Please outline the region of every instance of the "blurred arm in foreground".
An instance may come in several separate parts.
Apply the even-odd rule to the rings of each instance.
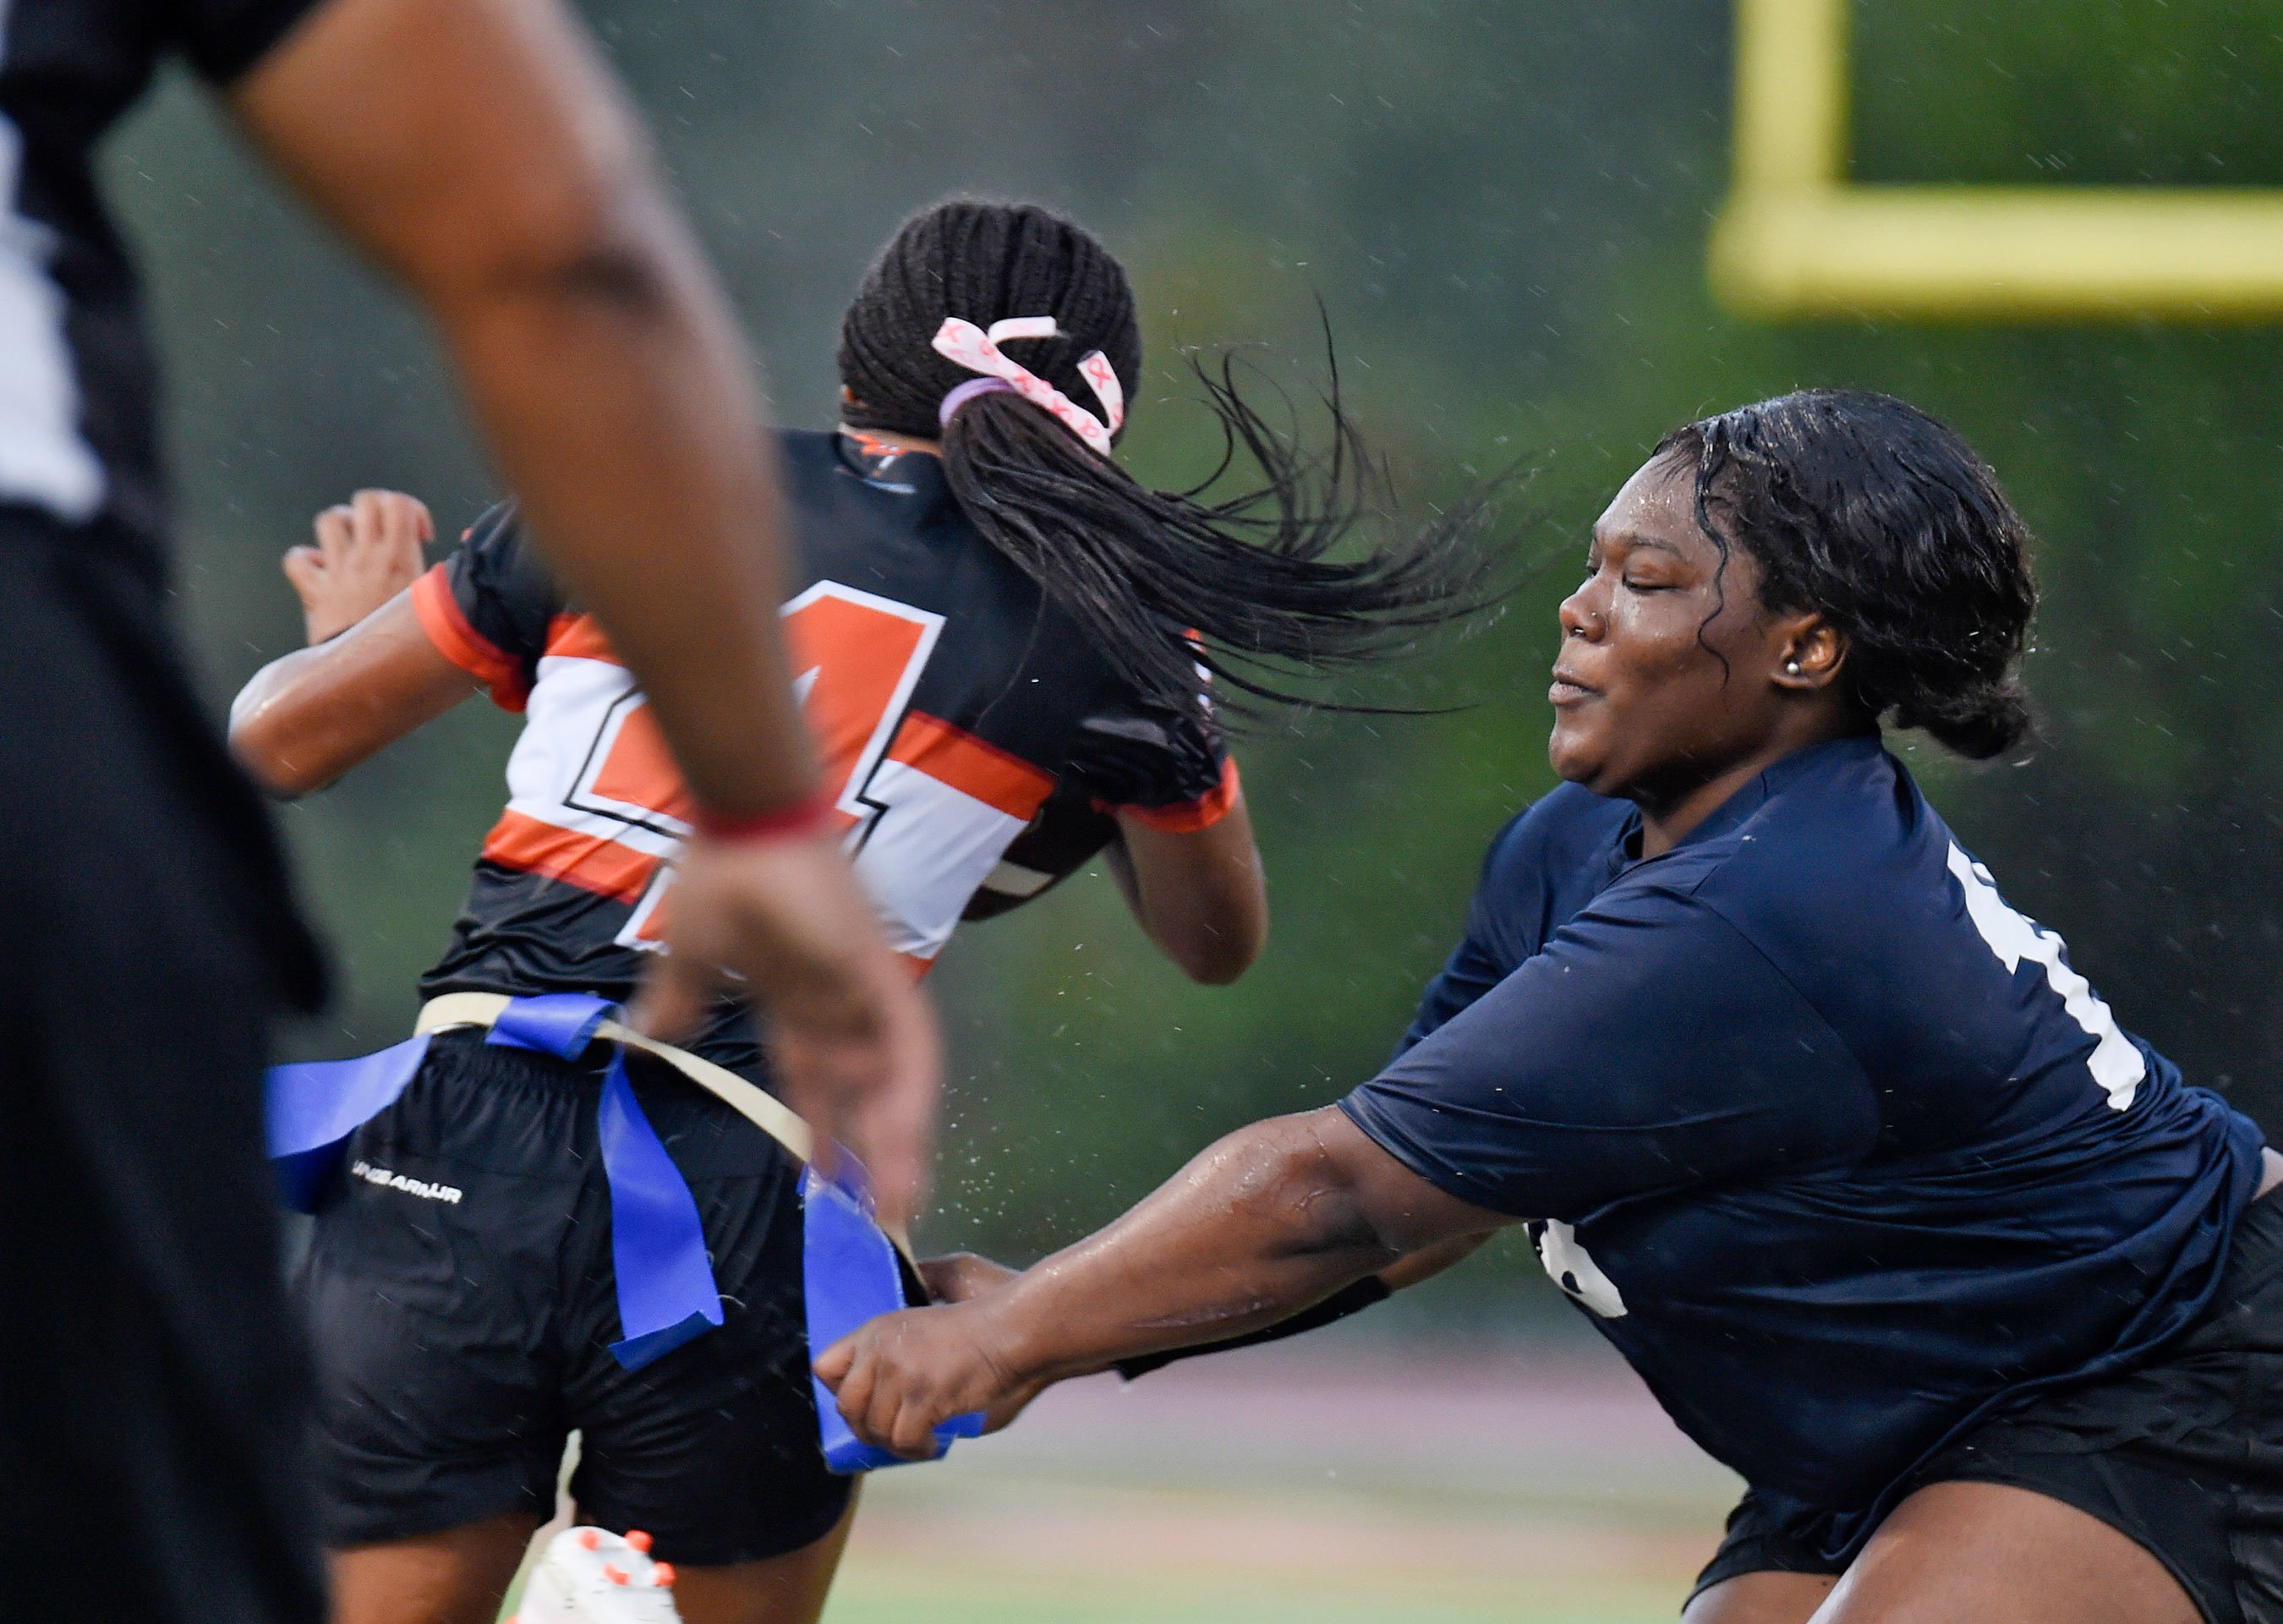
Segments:
[[[779,503],[742,344],[618,89],[565,10],[551,0],[331,0],[233,87],[235,112],[270,157],[351,240],[406,283],[437,321],[496,458],[548,554],[638,676],[703,815],[679,874],[666,956],[645,998],[644,1020],[669,1035],[693,1022],[726,968],[742,975],[764,1008],[787,1102],[865,1155],[891,1220],[908,1215],[923,1177],[939,1066],[931,1015],[886,945],[823,818],[779,633]]]

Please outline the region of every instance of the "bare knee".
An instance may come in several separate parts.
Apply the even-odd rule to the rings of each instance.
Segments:
[[[336,1550],[330,1555],[333,1593],[332,1624],[492,1624],[539,1519],[534,1513],[513,1512],[411,1539]]]

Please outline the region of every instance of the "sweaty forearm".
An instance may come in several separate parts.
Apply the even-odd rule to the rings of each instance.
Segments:
[[[290,797],[323,789],[347,770],[449,710],[476,691],[471,678],[440,657],[420,627],[405,594],[400,595],[337,637],[274,660],[253,677],[231,704],[230,742],[240,763],[271,793]]]
[[[1289,1318],[1263,1328],[1219,1340],[1118,1360],[1115,1368],[1129,1380],[1177,1361],[1282,1340],[1326,1326],[1385,1301],[1396,1292],[1438,1274],[1472,1254],[1489,1237],[1486,1232],[1458,1236],[1411,1253],[1383,1270],[1343,1287]]]
[[[1392,1293],[1381,1275],[1374,1274],[1354,1281],[1289,1317],[1270,1325],[1216,1340],[1118,1359],[1112,1367],[1126,1379],[1132,1380],[1180,1361],[1262,1346],[1321,1329],[1385,1301]]]
[[[1135,1208],[1095,1235],[1039,1263],[1008,1288],[996,1316],[1009,1359],[1028,1379],[1055,1379],[1137,1356],[1238,1336],[1277,1323],[1396,1260],[1405,1248],[1371,1222],[1341,1160],[1324,1145],[1324,1113],[1256,1123],[1221,1140]]]

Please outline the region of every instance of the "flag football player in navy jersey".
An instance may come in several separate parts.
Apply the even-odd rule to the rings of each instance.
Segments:
[[[1043,1384],[1122,1360],[1258,1331],[1414,1251],[1526,1223],[1547,1269],[1688,1434],[1749,1485],[1685,1613],[1688,1624],[2270,1624],[2283,1618],[2283,1205],[2265,1197],[2283,1169],[2257,1128],[2122,1027],[2048,929],[2016,911],[1882,745],[1882,726],[1919,728],[1969,758],[2008,750],[2030,724],[2017,673],[2035,602],[2023,527],[1987,466],[1947,428],[1890,397],[1814,390],[1739,408],[1671,434],[1593,526],[1585,580],[1561,606],[1550,757],[1563,782],[1493,842],[1466,931],[1391,1064],[1336,1106],[1237,1131],[1109,1228],[1010,1279],[969,1267],[966,1302],[881,1317],[819,1359],[857,1434],[908,1452],[943,1416],[986,1408],[1003,1420]]]
[[[1354,665],[1481,601],[1481,565],[1461,525],[1346,549],[1363,467],[1335,400],[1338,455],[1319,461],[1273,434],[1219,375],[1211,401],[1260,465],[1261,491],[1214,508],[1139,486],[1111,455],[1142,363],[1134,301],[1124,271],[1092,236],[1038,207],[954,201],[908,221],[866,276],[842,329],[843,427],[777,439],[795,540],[783,624],[837,821],[895,949],[921,974],[962,921],[1018,905],[1103,851],[1146,932],[1196,980],[1229,982],[1252,962],[1267,929],[1258,854],[1207,686],[1242,703],[1284,697],[1279,678]],[[584,1434],[573,1493],[586,1519],[651,1535],[691,1624],[815,1618],[847,1530],[852,1488],[822,1457],[805,1338],[798,1163],[751,1123],[661,1066],[632,1070],[634,1092],[697,1201],[724,1322],[631,1371],[618,1355],[610,1196],[597,1146],[599,1068],[444,1031],[404,1094],[355,1134],[349,1177],[320,1210],[303,1282],[319,1360],[323,1506],[343,1620],[487,1621],[552,1496],[565,1433]],[[233,709],[233,745],[273,790],[308,792],[482,688],[527,719],[508,767],[510,796],[424,997],[630,992],[675,905],[674,865],[691,812],[635,683],[595,623],[534,554],[511,507],[487,513],[445,562],[420,572],[429,516],[411,497],[370,491],[318,519],[316,545],[288,556],[312,645],[258,673]],[[728,998],[676,1014],[699,1056],[759,1080],[767,1075],[746,1007]]]

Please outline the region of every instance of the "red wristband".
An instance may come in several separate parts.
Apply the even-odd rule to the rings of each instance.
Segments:
[[[834,799],[822,789],[794,803],[758,813],[734,816],[715,813],[700,807],[694,815],[693,825],[698,835],[713,842],[726,843],[752,843],[802,837],[830,829]]]

